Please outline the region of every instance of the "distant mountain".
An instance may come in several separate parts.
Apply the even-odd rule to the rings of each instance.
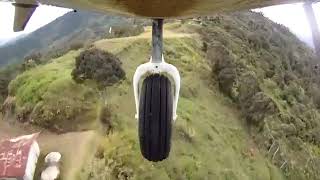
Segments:
[[[8,43],[0,47],[0,66],[6,65],[15,62],[22,62],[24,57],[30,53],[35,51],[43,53],[47,52],[66,48],[67,44],[69,46],[74,42],[88,43],[106,36],[111,26],[126,25],[134,24],[135,20],[128,18],[116,16],[82,11],[75,12],[70,12],[52,22],[45,26],[24,37]],[[0,44],[6,42],[0,40]]]
[[[30,34],[31,33],[18,33],[20,34],[13,37],[4,37],[0,38],[0,48],[6,47],[6,46],[10,44],[14,44],[15,42],[16,41],[22,38],[24,38]]]
[[[0,38],[0,48],[3,44],[4,45],[10,41],[10,39],[8,38]]]

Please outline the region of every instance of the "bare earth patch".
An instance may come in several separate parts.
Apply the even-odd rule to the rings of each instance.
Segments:
[[[75,179],[75,175],[80,168],[87,157],[94,150],[90,148],[94,146],[94,141],[96,134],[92,131],[74,132],[62,134],[57,134],[46,131],[39,128],[28,125],[18,124],[20,123],[10,124],[3,120],[0,115],[0,141],[4,139],[32,133],[37,132],[41,132],[38,141],[41,150],[41,154],[38,162],[38,166],[36,172],[35,179],[39,179],[39,176],[43,167],[39,167],[42,165],[44,156],[48,153],[54,151],[58,151],[63,155],[62,166],[62,179],[66,179],[70,180]]]

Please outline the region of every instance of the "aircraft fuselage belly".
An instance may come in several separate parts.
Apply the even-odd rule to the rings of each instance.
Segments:
[[[126,15],[134,15],[148,17],[159,17],[163,18],[187,16],[193,16],[208,15],[220,12],[248,9],[287,3],[302,2],[303,0],[233,0],[16,0],[16,3],[21,3],[30,4],[37,3],[69,8],[76,9],[81,9],[102,12],[111,12]]]

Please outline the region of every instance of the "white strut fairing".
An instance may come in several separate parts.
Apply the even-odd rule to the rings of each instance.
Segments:
[[[180,88],[180,76],[179,72],[176,67],[172,65],[165,62],[163,56],[162,57],[162,62],[156,63],[152,62],[152,57],[150,58],[150,62],[141,65],[137,68],[133,78],[134,95],[135,97],[136,113],[135,118],[138,119],[139,117],[139,108],[140,90],[141,86],[140,85],[147,76],[153,74],[162,74],[169,78],[172,84],[173,82],[174,84],[174,88],[173,109],[173,120],[175,121],[177,117],[177,112],[176,114],[177,109],[179,96]]]

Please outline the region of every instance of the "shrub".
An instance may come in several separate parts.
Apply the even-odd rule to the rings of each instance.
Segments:
[[[297,84],[292,81],[288,86],[287,85],[283,91],[282,98],[287,101],[290,105],[294,105],[292,104],[296,102],[296,101],[301,103],[304,99],[305,97],[305,93],[303,88],[302,88]]]
[[[8,94],[8,88],[10,81],[14,79],[20,72],[20,65],[16,64],[8,66],[0,70],[0,104],[7,98]]]
[[[76,42],[72,43],[69,47],[69,50],[77,50],[82,48],[83,46],[84,48],[84,44],[81,42]]]
[[[252,33],[248,35],[248,41],[251,46],[257,49],[261,47],[262,46],[262,42],[259,35],[254,33]]]
[[[33,110],[33,106],[32,105],[27,103],[28,104],[26,104],[16,112],[16,119],[20,122],[28,122],[29,120],[29,116]]]
[[[112,129],[113,127],[111,117],[112,119],[112,114],[110,109],[111,108],[107,106],[103,106],[100,111],[99,115],[99,119],[102,124],[103,124],[105,132],[107,133],[105,134],[109,134],[109,133]]]
[[[8,79],[6,78],[8,77],[2,76],[0,73],[0,103],[1,105],[8,93],[8,87],[7,89],[10,80]]]
[[[59,133],[71,131],[86,130],[91,128],[89,123],[97,118],[96,109],[97,103],[95,99],[96,97],[86,87],[82,87],[79,85],[77,85],[70,80],[66,82],[56,82],[56,89],[47,90],[45,95],[43,95],[43,101],[38,102],[34,107],[32,112],[30,115],[30,121],[37,125]],[[55,92],[57,91],[63,89],[63,92]],[[90,97],[87,96],[91,93]]]
[[[227,50],[223,45],[219,44],[217,45],[211,45],[208,49],[207,54],[207,58],[211,64],[212,65],[212,69],[213,77],[217,77],[217,79],[219,83],[219,87],[223,93],[224,93],[230,97],[234,98],[234,86],[236,82],[237,75],[236,68],[235,59],[232,53]]]
[[[51,59],[55,59],[60,57],[67,53],[68,51],[68,49],[66,48],[64,49],[57,49],[53,50],[47,54],[47,58]]]
[[[39,64],[38,63],[32,59],[28,60],[22,63],[21,68],[22,71],[25,71],[35,67]]]
[[[24,60],[25,62],[31,60],[35,61],[38,65],[39,64],[41,60],[42,56],[43,55],[39,52],[33,52],[28,55],[24,57]]]
[[[112,54],[108,52],[103,51],[99,49],[89,49],[80,53],[80,55],[76,57],[76,62],[75,67],[71,73],[72,77],[77,83],[81,83],[87,80],[92,80],[97,83],[99,88],[103,88],[107,86],[110,86],[125,78],[125,73],[121,66],[121,61],[117,57]]]
[[[260,126],[263,125],[264,119],[268,116],[274,115],[280,112],[275,102],[268,96],[262,92],[258,92],[260,93],[257,93],[251,98],[246,102],[244,104],[242,107],[243,110],[248,123],[256,126]]]
[[[216,44],[218,45],[211,45],[208,49],[207,60],[208,58],[209,62],[213,65],[213,71],[217,73],[223,69],[228,68],[236,68],[235,59],[233,55],[226,47],[221,44]]]
[[[24,60],[22,64],[21,65],[21,69],[22,71],[26,71],[27,70],[35,67],[41,63],[42,54],[38,52],[33,52],[28,55],[24,57]]]
[[[241,76],[239,79],[239,86],[238,90],[239,94],[239,102],[241,103],[251,99],[255,94],[261,91],[261,89],[258,80],[255,75],[254,73],[249,71]]]
[[[100,145],[99,145],[96,150],[95,155],[95,157],[99,159],[103,159],[104,157],[104,147]]]
[[[317,84],[314,84],[310,85],[310,86],[308,90],[308,94],[312,100],[316,107],[316,108],[320,109],[320,93],[319,89],[320,89]]]
[[[219,86],[222,92],[229,96],[229,97],[233,97],[233,88],[235,84],[237,75],[236,74],[236,70],[231,68],[225,68],[220,71],[218,75]]]
[[[1,107],[0,111],[2,114],[4,119],[7,120],[13,116],[15,112],[15,107],[16,109],[15,105],[16,101],[14,97],[8,96],[4,102],[0,107]]]

